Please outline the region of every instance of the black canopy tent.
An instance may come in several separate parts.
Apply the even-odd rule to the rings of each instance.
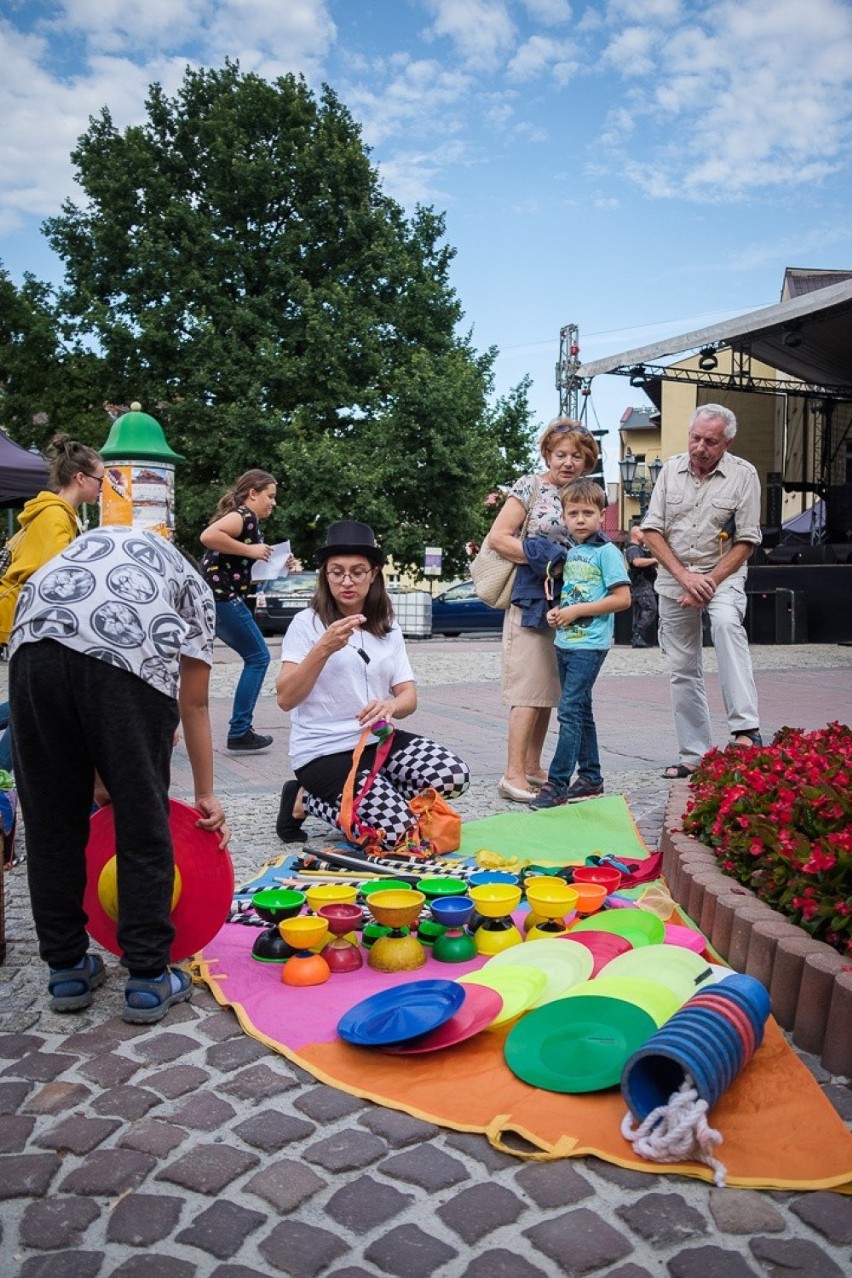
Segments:
[[[49,469],[47,463],[40,453],[32,452],[16,443],[0,429],[0,508],[18,507],[49,485]]]

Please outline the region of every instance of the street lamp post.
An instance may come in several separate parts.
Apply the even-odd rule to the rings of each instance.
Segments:
[[[623,458],[619,462],[623,490],[626,495],[638,500],[640,508],[640,519],[644,518],[654,486],[663,466],[659,456],[646,468],[645,463],[637,460],[633,454],[631,448],[627,447]]]

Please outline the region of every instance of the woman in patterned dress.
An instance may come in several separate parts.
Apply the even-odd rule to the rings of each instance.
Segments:
[[[273,742],[272,736],[257,734],[253,728],[253,714],[270,660],[267,645],[245,601],[251,581],[253,561],[270,559],[271,546],[264,544],[260,523],[275,510],[277,483],[272,475],[261,469],[253,469],[244,473],[220,500],[215,515],[199,537],[206,550],[200,565],[200,572],[213,591],[216,609],[216,636],[240,655],[244,664],[235,693],[226,746],[232,751],[255,752],[267,749]]]
[[[507,762],[498,786],[501,796],[515,802],[531,803],[548,774],[540,762],[552,708],[559,703],[561,692],[552,631],[545,621],[543,582],[538,583],[531,573],[518,574],[504,622],[502,641],[502,702],[510,707]],[[488,533],[489,546],[504,558],[524,567],[527,563],[522,537],[543,536],[562,545],[569,541],[562,519],[560,492],[566,484],[595,468],[600,453],[594,438],[580,423],[567,418],[557,418],[546,428],[538,444],[546,469],[543,473],[523,476],[515,483]]]

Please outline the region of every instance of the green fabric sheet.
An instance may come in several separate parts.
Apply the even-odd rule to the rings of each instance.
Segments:
[[[536,812],[525,809],[463,823],[462,840],[458,855],[473,858],[483,848],[507,858],[517,857],[530,862],[549,865],[582,864],[588,856],[610,854],[642,859],[649,857],[649,851],[635,826],[624,796],[607,796]]]

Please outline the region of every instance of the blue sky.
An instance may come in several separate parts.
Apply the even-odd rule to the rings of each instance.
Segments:
[[[527,372],[534,378],[530,404],[542,425],[557,412],[555,372],[561,326],[578,323],[582,358],[587,361],[778,301],[785,266],[852,268],[850,153],[852,54],[852,6],[845,0],[614,0],[584,4],[553,0],[54,0],[4,0],[0,10],[0,119],[0,261],[17,282],[26,270],[53,281],[62,274],[38,228],[76,190],[68,154],[91,116],[107,104],[118,128],[143,119],[146,90],[155,79],[174,92],[187,65],[221,66],[227,56],[267,78],[296,70],[316,89],[328,82],[359,121],[386,190],[410,211],[421,201],[446,212],[448,241],[458,250],[452,274],[476,348],[498,346],[497,393],[504,393]],[[614,432],[624,408],[645,398],[621,378],[599,378],[593,385],[591,419]],[[615,433],[608,440],[607,474],[614,475]]]

